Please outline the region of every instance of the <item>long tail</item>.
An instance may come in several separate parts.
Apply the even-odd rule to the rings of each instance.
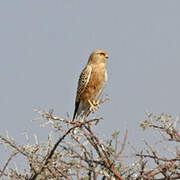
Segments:
[[[86,117],[89,110],[90,105],[88,104],[90,103],[77,102],[75,106],[75,109],[72,121],[75,121],[73,120],[78,121],[82,121],[80,122],[84,121],[84,120]]]
[[[74,121],[75,117],[79,107],[80,101],[79,101],[75,103],[75,108],[72,121]]]

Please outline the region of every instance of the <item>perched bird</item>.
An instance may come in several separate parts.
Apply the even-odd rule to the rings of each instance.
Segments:
[[[73,121],[75,120],[79,121],[83,121],[87,114],[89,110],[93,111],[97,110],[97,107],[96,107],[99,103],[98,99],[100,96],[103,90],[107,80],[107,75],[106,66],[105,62],[108,57],[107,53],[103,50],[95,50],[90,56],[87,64],[81,73],[79,78],[77,91],[75,103],[75,108],[73,117]]]

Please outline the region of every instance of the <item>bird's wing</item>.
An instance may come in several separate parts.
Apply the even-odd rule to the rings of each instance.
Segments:
[[[76,101],[78,101],[80,97],[80,96],[84,91],[89,81],[91,75],[92,69],[93,68],[89,65],[87,65],[83,70],[80,75],[78,83],[77,94]]]
[[[75,117],[75,116],[79,106],[80,102],[80,97],[81,95],[84,91],[89,81],[91,75],[92,69],[93,68],[89,65],[87,65],[83,70],[80,75],[78,83],[77,94],[76,96],[75,109],[73,117],[73,121]]]

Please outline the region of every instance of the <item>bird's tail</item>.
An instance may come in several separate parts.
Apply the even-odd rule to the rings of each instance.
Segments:
[[[87,112],[82,112],[82,113],[78,115],[76,114],[73,120],[73,121],[77,121],[84,122],[87,115]]]
[[[79,107],[80,101],[79,101],[75,103],[75,108],[72,121],[74,121]]]
[[[74,115],[72,121],[77,121],[84,122],[87,115],[90,107],[89,103],[85,104],[86,103],[82,103],[80,102],[77,109],[75,109]]]

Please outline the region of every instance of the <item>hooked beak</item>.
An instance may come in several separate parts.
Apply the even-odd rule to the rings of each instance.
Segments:
[[[104,57],[107,59],[110,57],[107,55]]]

